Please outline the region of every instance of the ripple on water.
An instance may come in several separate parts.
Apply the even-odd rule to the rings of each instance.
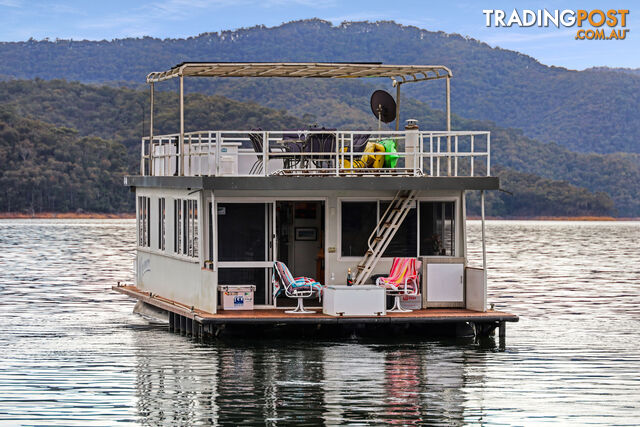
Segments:
[[[636,424],[640,411],[640,278],[640,223],[487,222],[490,301],[521,316],[521,323],[508,325],[506,351],[498,352],[494,340],[431,340],[417,343],[373,342],[222,341],[208,346],[167,332],[163,327],[149,325],[131,313],[134,302],[107,289],[117,281],[131,281],[135,225],[133,220],[4,220],[0,222],[0,320],[3,326],[0,330],[0,422],[12,424],[181,424],[240,423],[367,424],[430,422],[436,424],[528,424],[551,421],[566,424]],[[470,265],[481,265],[480,230],[478,222],[469,222]]]

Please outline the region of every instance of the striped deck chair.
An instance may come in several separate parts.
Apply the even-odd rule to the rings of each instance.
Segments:
[[[394,305],[390,312],[409,312],[413,310],[402,309],[400,305],[400,296],[405,295],[417,295],[419,292],[418,270],[416,266],[416,260],[413,258],[394,258],[390,273],[388,277],[381,277],[376,280],[376,285],[385,288],[387,294],[395,297]]]
[[[303,298],[312,298],[317,296],[321,299],[323,286],[318,282],[311,278],[305,277],[300,277],[294,278],[285,264],[279,261],[275,261],[273,265],[272,280],[274,298],[284,293],[288,297],[293,298],[297,298],[298,302],[297,306],[295,310],[285,311],[285,313],[314,313],[314,311],[308,311],[304,309],[303,302]]]

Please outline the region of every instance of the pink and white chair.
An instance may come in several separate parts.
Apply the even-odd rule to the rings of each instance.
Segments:
[[[385,288],[387,295],[394,296],[394,307],[388,312],[411,312],[411,310],[401,308],[400,301],[400,297],[404,295],[418,295],[419,291],[419,270],[420,262],[413,258],[394,258],[390,273],[388,277],[379,277],[376,281],[376,285]]]

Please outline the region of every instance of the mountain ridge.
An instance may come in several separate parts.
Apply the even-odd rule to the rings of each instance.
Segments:
[[[167,69],[182,61],[329,61],[381,61],[385,63],[434,63],[446,65],[453,70],[452,89],[452,110],[465,117],[494,121],[501,126],[523,129],[528,136],[547,142],[555,142],[575,151],[607,153],[614,152],[640,152],[636,135],[640,135],[640,120],[635,112],[640,111],[640,76],[616,71],[592,70],[577,71],[543,64],[534,58],[521,53],[491,46],[473,38],[396,24],[392,21],[364,22],[350,22],[334,25],[327,21],[314,19],[284,23],[275,27],[257,26],[235,30],[207,33],[181,39],[131,38],[108,41],[7,42],[0,44],[0,54],[5,59],[0,65],[0,75],[24,78],[62,78],[90,83],[99,83],[119,81],[140,84],[149,71]],[[418,88],[412,95],[434,108],[442,109],[444,101],[439,86],[435,84]],[[604,111],[608,119],[601,119]]]
[[[640,172],[627,157],[616,159],[616,155],[584,154],[571,152],[564,148],[528,139],[519,130],[501,128],[492,123],[470,120],[453,115],[453,129],[492,131],[492,161],[495,173],[503,177],[502,187],[516,196],[500,193],[490,197],[495,201],[492,211],[505,216],[527,212],[531,215],[568,215],[591,214],[608,215],[616,213],[621,216],[639,216],[640,202],[631,196],[635,192],[640,192]],[[128,149],[128,173],[135,173],[138,167],[140,136],[148,132],[148,109],[142,122],[142,107],[149,97],[147,91],[72,83],[59,80],[36,80],[32,81],[15,81],[0,83],[0,97],[6,100],[5,105],[25,117],[37,117],[60,126],[75,128],[82,137],[93,135],[120,143]],[[267,129],[295,128],[310,123],[286,113],[281,109],[268,108],[252,103],[233,101],[219,95],[211,96],[194,93],[185,97],[186,131],[220,128],[250,129],[256,127]],[[177,97],[175,93],[162,92],[157,94],[156,133],[174,133],[177,128]],[[409,99],[405,103],[406,113],[418,118],[422,129],[443,129],[444,113],[431,109],[415,100]],[[370,127],[377,126],[370,113],[358,110],[359,99],[346,97],[334,106],[356,124],[365,117],[369,120]],[[606,165],[616,165],[621,179],[606,179],[590,187],[588,170],[598,167],[615,167]],[[535,197],[539,206],[530,204]],[[363,95],[368,93],[367,88],[362,86]],[[612,200],[603,191],[614,196]],[[550,194],[545,200],[544,191]]]

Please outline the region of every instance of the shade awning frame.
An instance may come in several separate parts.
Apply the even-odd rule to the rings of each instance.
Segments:
[[[377,63],[314,63],[248,62],[184,62],[166,71],[149,73],[146,78],[147,83],[153,83],[165,81],[178,77],[236,77],[255,78],[260,77],[299,78],[390,78],[394,87],[399,84],[452,77],[451,69],[441,65],[397,65]]]

